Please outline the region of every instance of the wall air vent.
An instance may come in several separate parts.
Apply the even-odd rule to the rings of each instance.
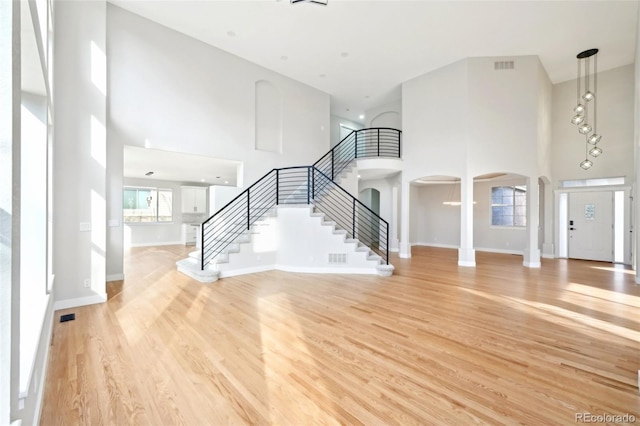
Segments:
[[[509,70],[514,69],[514,61],[498,61],[494,62],[494,70]]]
[[[333,265],[338,264],[346,264],[347,262],[347,254],[345,253],[329,253],[328,258],[328,263]]]

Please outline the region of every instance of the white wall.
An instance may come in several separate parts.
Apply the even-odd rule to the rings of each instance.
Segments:
[[[251,235],[251,242],[240,244],[238,252],[229,254],[229,262],[218,265],[222,277],[273,269],[302,272],[331,273],[359,273],[376,274],[376,262],[367,260],[369,253],[356,250],[356,243],[345,243],[345,234],[335,234],[332,226],[322,225],[322,221],[331,219],[317,216],[311,216],[312,208],[305,206],[278,206],[276,215],[257,222],[251,229],[258,232]],[[329,254],[346,254],[347,264],[334,264],[329,262]],[[312,240],[314,244],[307,244]]]
[[[467,60],[462,60],[404,83],[402,87],[402,103],[403,155],[405,167],[403,173],[403,181],[411,181],[423,176],[438,175],[460,176],[462,171],[466,170],[466,149],[468,133],[468,103]]]
[[[603,154],[593,161],[593,167],[585,171],[579,167],[579,163],[585,159],[585,148],[584,137],[577,132],[576,126],[570,123],[576,101],[576,79],[553,85],[553,108],[552,135],[553,139],[551,161],[553,178],[556,185],[559,180],[622,176],[627,177],[627,182],[631,183],[635,175],[633,156],[629,154],[634,150],[634,91],[629,89],[634,87],[634,65],[629,65],[598,73],[598,113],[597,130],[602,136],[599,146],[604,150]]]
[[[108,72],[109,113],[108,118],[109,166],[109,213],[115,214],[122,209],[121,183],[117,180],[122,173],[122,150],[125,145],[140,146],[241,161],[243,173],[239,180],[246,187],[273,168],[312,164],[329,150],[329,96],[322,92],[109,4],[107,8]],[[281,152],[268,152],[255,150],[255,89],[257,81],[266,81],[276,89],[282,101]],[[123,232],[110,228],[108,248],[109,274],[122,274]]]
[[[478,182],[474,184],[474,199],[476,203],[474,206],[474,247],[478,250],[483,251],[493,251],[518,254],[523,254],[526,247],[527,239],[527,229],[515,227],[500,227],[491,225],[491,187],[501,186],[526,185],[526,179],[518,179],[516,180],[505,180],[485,182]]]
[[[474,211],[471,202],[472,179],[477,176],[497,172],[506,172],[526,176],[536,183],[540,172],[538,168],[538,145],[548,143],[545,125],[549,112],[540,106],[548,92],[548,81],[541,75],[540,62],[536,56],[467,58],[404,83],[402,90],[403,156],[405,167],[403,173],[403,188],[417,178],[436,175],[460,176],[462,185],[460,263],[469,266],[476,265],[472,248],[478,245],[473,241]],[[530,193],[530,226],[527,233],[527,248],[524,263],[529,266],[539,266],[537,222],[538,201],[537,186]],[[495,69],[494,62],[507,60],[514,62],[514,69]],[[402,239],[419,237],[414,230],[402,230]],[[401,256],[408,256],[407,249],[406,241],[401,241]],[[417,225],[419,219],[413,217],[410,223]],[[409,222],[404,218],[402,228]]]
[[[181,188],[185,183],[168,181],[130,178],[124,178],[124,186],[153,187],[163,188],[172,190],[173,219],[172,223],[130,223],[124,224],[124,246],[128,247],[156,245],[181,244],[182,240],[182,223],[200,223],[207,219],[208,215],[204,214],[196,214],[182,213],[181,209],[182,203]],[[187,186],[198,186],[190,182]]]
[[[102,1],[84,2],[62,1],[56,3],[55,24],[57,28],[54,50],[56,70],[54,84],[54,92],[65,95],[56,97],[55,111],[54,194],[55,237],[54,252],[54,262],[57,284],[55,294],[58,308],[98,302],[106,300],[105,284],[106,280],[106,124],[106,2]],[[89,225],[90,230],[80,231],[80,223]],[[90,279],[90,287],[83,287],[84,279]]]
[[[468,90],[469,118],[468,123],[461,123],[468,132],[467,161],[472,177],[493,172],[510,172],[537,178],[537,155],[538,141],[537,136],[539,101],[539,62],[536,56],[520,56],[511,58],[473,58],[468,60]],[[494,62],[505,59],[514,60],[514,70],[494,70]]]
[[[329,95],[317,90],[114,6],[110,5],[108,11],[110,128],[117,129],[123,145],[145,146],[145,141],[154,148],[240,161],[244,162],[244,181],[248,186],[272,168],[311,164],[329,149]],[[258,80],[269,82],[278,92],[282,101],[282,154],[255,150],[255,84]]]
[[[450,247],[460,247],[460,206],[444,205],[444,201],[460,201],[460,183],[456,184],[435,184],[415,186],[412,196],[412,221],[411,243],[415,245],[424,245]],[[497,180],[486,182],[475,182],[474,187],[473,225],[474,233],[474,249],[479,250],[523,254],[527,240],[526,228],[517,228],[497,227],[491,225],[491,188],[496,186],[515,185],[521,185],[526,183],[525,178],[511,180]]]
[[[341,134],[340,129],[341,124],[352,129],[357,130],[364,128],[362,124],[350,120],[336,115],[330,115],[330,139],[331,147],[335,146],[341,141],[340,134]]]
[[[411,195],[412,203],[412,215],[411,245],[427,245],[449,247],[460,247],[460,206],[443,205],[444,201],[460,201],[460,184],[431,184],[431,185],[412,186],[413,191]]]
[[[388,179],[380,179],[360,181],[358,188],[358,198],[364,203],[369,206],[361,197],[366,189],[375,189],[379,191],[379,206],[380,210],[379,215],[389,223],[390,229],[393,225],[392,220],[393,203],[392,205],[392,189],[397,179],[397,176],[393,176]]]
[[[535,56],[521,56],[510,58],[516,63],[513,70],[494,70],[494,62],[506,58],[471,58],[457,62],[409,81],[403,84],[402,109],[405,171],[409,180],[432,175],[463,176],[476,176],[492,172],[508,172],[537,177],[537,149],[538,140],[537,133],[540,90],[539,61]]]
[[[396,101],[372,108],[366,111],[366,120],[367,124],[366,127],[387,127],[402,130],[402,103],[401,99]]]

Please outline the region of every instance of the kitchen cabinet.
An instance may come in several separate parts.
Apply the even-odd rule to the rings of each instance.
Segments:
[[[207,214],[207,195],[208,187],[183,186],[181,189],[182,203],[181,201],[182,209],[182,213],[186,213]]]
[[[199,242],[200,224],[194,223],[196,224],[190,223],[186,223],[182,225],[182,242],[186,245],[195,245],[199,247]]]

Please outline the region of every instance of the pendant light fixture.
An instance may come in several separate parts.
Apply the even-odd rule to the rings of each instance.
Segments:
[[[597,132],[597,54],[600,49],[590,49],[580,52],[577,56],[577,75],[576,105],[573,111],[575,114],[571,119],[571,123],[577,126],[580,134],[585,136],[585,159],[580,163],[580,167],[587,170],[593,166],[593,161],[589,159],[589,155],[595,158],[602,154],[603,150],[596,145],[601,141],[601,136]],[[584,78],[581,76],[584,68]]]

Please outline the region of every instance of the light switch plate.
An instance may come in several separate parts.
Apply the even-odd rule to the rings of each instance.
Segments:
[[[91,231],[91,223],[89,222],[81,222],[79,225],[79,229],[82,233],[83,232]]]

